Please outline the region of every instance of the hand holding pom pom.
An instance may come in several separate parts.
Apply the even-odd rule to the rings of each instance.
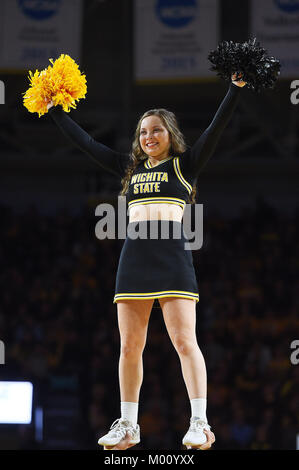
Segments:
[[[53,108],[54,104],[52,100],[48,103],[47,104],[47,110],[49,110],[52,106]]]
[[[53,64],[39,73],[37,69],[33,75],[29,70],[30,88],[24,94],[24,105],[30,113],[37,112],[41,116],[47,113],[49,108],[53,106],[61,105],[64,111],[69,112],[71,108],[76,108],[76,102],[85,97],[87,90],[85,75],[80,73],[78,66],[70,56],[62,54],[54,63],[52,58],[48,60]]]
[[[231,78],[233,83],[237,86],[242,88],[243,87],[246,85],[246,82],[242,80],[241,81],[242,75],[240,72],[237,77],[237,73],[234,73]],[[238,81],[237,79],[238,77]]]
[[[224,41],[218,45],[217,49],[210,52],[208,58],[212,65],[211,69],[217,72],[218,76],[225,80],[230,80],[232,75],[237,71],[242,74],[242,77],[250,89],[258,92],[262,89],[269,88],[273,88],[276,81],[280,73],[280,61],[267,55],[267,51],[254,39],[244,43],[235,43],[232,41]]]

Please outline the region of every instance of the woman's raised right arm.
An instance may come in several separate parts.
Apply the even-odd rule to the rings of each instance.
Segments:
[[[130,158],[129,155],[117,152],[102,144],[96,141],[74,121],[68,115],[60,106],[52,106],[51,102],[48,106],[48,113],[65,135],[77,146],[83,151],[87,153],[91,158],[105,170],[118,176],[123,177]]]

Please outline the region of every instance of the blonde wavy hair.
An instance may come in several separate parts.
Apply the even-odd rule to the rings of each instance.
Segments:
[[[131,161],[126,168],[126,172],[121,181],[122,189],[119,195],[125,195],[129,188],[131,177],[135,169],[140,162],[145,160],[149,157],[141,148],[139,139],[140,135],[141,124],[144,118],[151,116],[158,116],[169,133],[171,145],[170,146],[170,154],[182,154],[187,148],[184,137],[179,128],[175,114],[163,108],[149,110],[144,113],[139,120],[132,145],[131,156]],[[196,194],[197,188],[195,183],[189,196],[189,200],[186,202],[193,204],[196,202]]]

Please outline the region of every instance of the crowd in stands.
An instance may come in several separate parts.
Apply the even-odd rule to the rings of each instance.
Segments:
[[[284,215],[260,200],[254,208],[245,208],[237,217],[229,218],[211,213],[204,220],[204,241],[201,249],[193,252],[193,259],[199,286],[200,300],[197,306],[197,330],[198,342],[206,361],[208,376],[208,420],[217,438],[213,449],[296,449],[296,435],[299,431],[299,366],[291,362],[291,342],[299,337],[299,243],[299,212]],[[120,343],[117,325],[117,308],[113,301],[116,271],[123,240],[98,240],[95,235],[95,210],[86,206],[79,215],[71,215],[66,209],[51,216],[40,213],[34,206],[21,214],[2,204],[0,208],[1,225],[0,238],[0,337],[6,345],[6,363],[1,370],[2,380],[26,378],[33,381],[43,399],[51,377],[77,376],[81,418],[79,436],[80,448],[93,449],[97,447],[97,440],[120,415],[118,375],[118,363]],[[182,437],[188,429],[191,409],[177,354],[170,342],[159,306],[155,303],[151,314],[147,343],[144,353],[144,379],[140,394],[139,419],[141,430],[141,443],[133,449],[182,449]]]

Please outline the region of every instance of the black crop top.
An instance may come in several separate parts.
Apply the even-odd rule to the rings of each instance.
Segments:
[[[131,178],[127,196],[128,207],[130,208],[138,204],[161,203],[166,203],[178,205],[183,209],[192,190],[192,185],[183,177],[180,167],[180,157],[176,156],[170,156],[152,167],[148,158],[141,162],[136,168]]]
[[[187,149],[184,153],[177,155],[171,155],[152,168],[148,157],[138,164],[132,175],[127,196],[128,207],[142,202],[143,204],[163,202],[172,203],[184,207],[200,172],[214,151],[222,132],[230,119],[239,99],[241,88],[231,83],[227,93],[219,107],[211,123],[191,148]],[[118,177],[122,178],[130,161],[130,155],[117,152],[96,141],[75,122],[70,117],[62,108],[57,106],[49,109],[50,115],[65,135],[76,145],[87,154],[104,169]]]

